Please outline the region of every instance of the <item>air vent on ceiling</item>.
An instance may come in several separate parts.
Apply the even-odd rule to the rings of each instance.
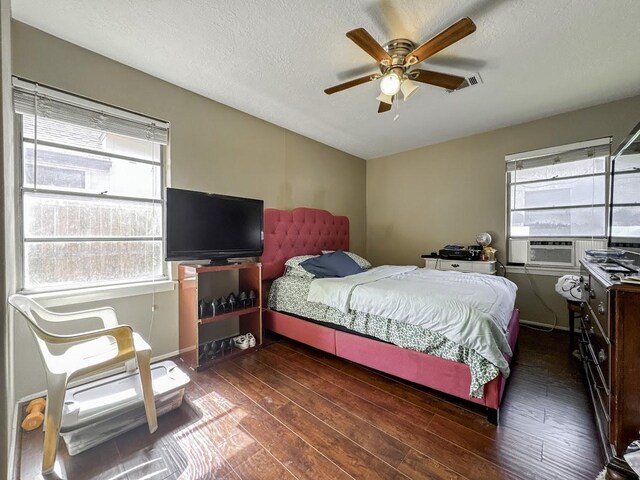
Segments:
[[[477,86],[483,83],[480,73],[475,73],[465,78],[465,81],[461,85],[461,86],[454,90],[446,89],[447,93],[452,93],[466,88],[471,87]]]

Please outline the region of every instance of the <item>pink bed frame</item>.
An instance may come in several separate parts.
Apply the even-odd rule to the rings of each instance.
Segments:
[[[501,374],[485,385],[484,398],[469,397],[471,377],[469,367],[465,364],[406,349],[387,343],[319,325],[287,314],[267,309],[263,316],[264,328],[324,351],[366,366],[474,403],[487,407],[489,420],[497,425],[499,409],[507,380]],[[270,281],[284,274],[284,264],[287,259],[297,255],[318,254],[323,250],[349,250],[349,219],[343,216],[334,216],[325,210],[298,208],[291,211],[264,209],[264,253],[261,259],[263,267],[263,281]],[[514,351],[519,332],[519,311],[514,309],[508,328],[507,340]],[[504,355],[507,362],[511,364],[511,356]]]

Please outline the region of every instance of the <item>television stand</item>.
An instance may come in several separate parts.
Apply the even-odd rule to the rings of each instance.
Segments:
[[[262,326],[261,263],[247,263],[212,265],[183,263],[178,266],[179,282],[179,346],[180,356],[187,366],[195,370],[201,370],[222,361],[256,350],[262,343]],[[199,307],[201,302],[209,303],[219,298],[227,298],[232,292],[237,299],[242,291],[252,300],[243,304],[227,305],[224,309],[202,312]],[[257,342],[253,347],[243,348],[233,343],[233,337],[251,333]],[[254,297],[249,296],[250,292],[254,292]]]

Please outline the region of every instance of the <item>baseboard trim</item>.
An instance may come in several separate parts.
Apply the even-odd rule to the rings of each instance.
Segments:
[[[11,436],[13,440],[13,444],[9,446],[9,449],[7,462],[9,479],[21,478],[20,471],[20,464],[21,450],[18,449],[18,445],[21,444],[21,438],[22,432],[18,425],[21,419],[21,411],[20,404],[18,401],[14,406],[12,419],[10,417],[11,425],[9,428],[11,432]]]
[[[539,328],[548,328],[554,327],[550,324],[546,323],[535,322],[524,319],[520,319],[520,324],[525,325],[527,325]],[[569,327],[561,325],[557,325],[552,329],[557,330],[569,332]]]

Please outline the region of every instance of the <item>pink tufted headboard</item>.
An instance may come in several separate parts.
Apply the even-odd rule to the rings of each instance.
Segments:
[[[345,216],[335,216],[324,210],[308,208],[299,208],[289,211],[268,208],[264,210],[264,252],[261,258],[263,280],[275,279],[283,274],[285,261],[293,256],[309,254],[318,254],[323,250],[349,250],[349,219]]]

